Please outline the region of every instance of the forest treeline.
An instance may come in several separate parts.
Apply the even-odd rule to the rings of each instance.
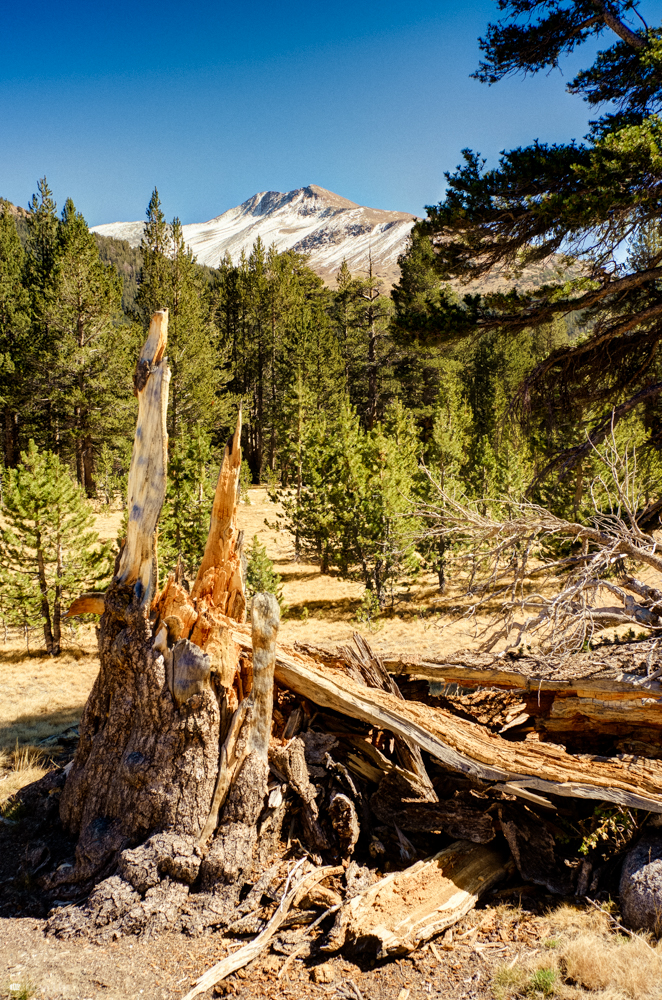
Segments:
[[[45,178],[26,211],[0,201],[0,406],[2,418],[2,531],[0,589],[2,608],[43,620],[54,650],[67,587],[100,585],[110,555],[89,542],[89,500],[124,496],[136,411],[131,382],[136,358],[154,309],[168,308],[170,381],[168,490],[158,532],[161,567],[194,567],[200,558],[221,451],[243,406],[243,484],[263,482],[280,498],[298,554],[365,583],[367,612],[385,604],[396,588],[424,568],[434,571],[443,590],[448,568],[447,535],[425,531],[425,510],[460,495],[484,512],[493,498],[537,503],[572,521],[621,517],[623,498],[601,486],[602,447],[620,456],[636,531],[659,529],[661,512],[662,276],[662,29],[631,21],[631,0],[615,0],[608,8],[581,0],[500,0],[501,20],[487,28],[476,78],[491,85],[508,76],[556,69],[562,56],[596,37],[607,41],[567,87],[601,113],[581,142],[531,145],[503,152],[493,168],[475,151],[463,150],[464,163],[446,177],[446,195],[416,226],[400,262],[401,281],[388,293],[367,259],[360,275],[341,266],[334,289],[325,286],[301,255],[261,245],[215,269],[199,266],[184,241],[180,221],[165,219],[156,189],[150,200],[141,248],[93,235],[70,199],[59,213]]]
[[[165,572],[179,561],[192,570],[202,555],[220,453],[243,407],[244,484],[264,482],[282,501],[298,554],[365,583],[367,613],[382,606],[423,568],[434,571],[443,591],[447,569],[445,541],[427,537],[415,509],[441,488],[470,499],[529,496],[563,515],[582,517],[583,483],[597,460],[589,454],[570,477],[544,473],[554,453],[583,443],[585,423],[570,412],[566,421],[523,412],[519,394],[529,372],[555,353],[591,334],[558,318],[516,331],[489,330],[474,337],[454,337],[452,327],[432,342],[424,333],[432,317],[461,303],[461,297],[440,277],[431,238],[417,229],[400,261],[401,280],[388,294],[367,259],[365,272],[352,275],[344,262],[331,289],[308,267],[305,256],[257,243],[235,263],[227,257],[216,270],[199,266],[184,242],[180,220],[165,221],[156,189],[151,197],[141,248],[93,234],[70,199],[59,213],[45,178],[25,213],[4,202],[0,216],[0,401],[2,408],[4,535],[1,591],[4,611],[15,624],[48,620],[48,649],[59,645],[61,607],[76,590],[100,582],[110,570],[108,549],[97,546],[93,558],[83,496],[109,504],[124,494],[136,415],[132,384],[135,360],[154,310],[169,309],[168,357],[172,373],[168,419],[170,448],[168,493],[160,524],[160,559]],[[645,437],[644,421],[635,412],[617,430],[629,444]],[[660,478],[656,452],[643,462],[640,475],[654,493]],[[72,501],[69,480],[78,481],[79,499]]]

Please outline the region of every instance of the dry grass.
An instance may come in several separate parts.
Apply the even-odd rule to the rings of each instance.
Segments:
[[[21,788],[41,778],[47,772],[49,765],[47,756],[41,749],[33,747],[21,747],[17,745],[13,751],[0,750],[0,814],[4,813],[7,801]]]
[[[48,737],[61,732],[78,721],[98,669],[96,642],[93,626],[79,627],[77,638],[66,639],[64,651],[58,658],[51,658],[43,651],[27,653],[24,642],[16,640],[0,646],[0,662],[2,666],[3,696],[0,706],[0,749],[12,749],[17,743],[21,746],[37,744]]]
[[[78,637],[68,637],[62,655],[54,660],[43,651],[27,651],[23,641],[16,640],[0,645],[0,661],[3,683],[3,697],[0,703],[0,811],[9,797],[22,787],[42,777],[48,768],[48,756],[38,744],[49,737],[60,733],[78,722],[98,670],[95,633],[92,625],[78,628]]]
[[[567,905],[562,905],[548,914],[546,920],[551,935],[543,942],[544,948],[522,957],[515,965],[505,965],[497,970],[492,985],[495,1000],[531,1000],[547,997],[563,1000],[662,1000],[662,942],[651,944],[644,935],[631,938],[613,931],[606,914]]]

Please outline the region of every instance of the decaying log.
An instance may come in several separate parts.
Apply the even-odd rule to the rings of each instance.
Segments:
[[[338,870],[332,866],[328,866],[311,871],[284,895],[275,913],[267,925],[255,939],[231,955],[217,963],[199,978],[195,986],[182,1000],[190,1000],[210,989],[217,983],[239,969],[244,967],[260,955],[266,948],[273,936],[286,918],[297,897],[301,896],[304,891]]]
[[[662,687],[654,670],[650,677],[611,669],[612,676],[579,676],[566,679],[545,675],[554,669],[549,663],[541,672],[539,661],[523,659],[509,670],[490,655],[468,654],[442,663],[391,656],[385,657],[385,665],[397,676],[404,674],[441,685],[457,684],[461,688],[489,687],[509,691],[521,691],[524,705],[520,717],[507,727],[527,726],[549,736],[551,740],[568,744],[572,747],[595,743],[604,745],[606,736],[618,739],[628,738],[642,742],[658,742],[662,733]],[[605,666],[604,658],[608,655],[619,660],[646,657],[634,648],[630,650],[601,651],[576,656],[576,671],[594,674]]]
[[[270,750],[270,762],[286,780],[301,800],[302,806],[301,818],[306,841],[313,850],[328,850],[330,846],[328,839],[319,821],[319,808],[317,804],[317,789],[310,779],[305,757],[304,741],[298,737],[292,737],[285,746],[273,746]]]
[[[322,707],[330,708],[412,741],[452,770],[488,781],[504,782],[543,793],[612,802],[620,805],[662,812],[662,765],[657,761],[643,760],[628,754],[607,758],[567,753],[564,748],[550,743],[514,743],[440,709],[434,709],[419,703],[399,700],[387,692],[366,689],[346,674],[326,663],[323,668],[312,659],[291,648],[278,647],[275,676],[278,683]],[[235,627],[231,633],[239,645],[249,649],[250,639]]]
[[[630,674],[620,673],[614,677],[593,676],[595,669],[587,676],[556,678],[536,671],[540,661],[517,658],[520,668],[503,666],[495,657],[488,654],[468,654],[460,659],[452,658],[443,662],[437,662],[388,654],[383,657],[384,666],[395,676],[405,675],[441,684],[456,684],[462,687],[494,687],[506,690],[518,690],[528,693],[549,693],[566,697],[587,698],[600,698],[617,702],[630,700],[634,695],[644,696],[632,686],[638,681],[646,680],[634,673]],[[662,713],[662,683],[653,680],[645,690]],[[591,660],[600,663],[606,654],[602,650],[591,653]],[[585,669],[589,664],[586,658],[577,656],[578,664]],[[521,666],[530,665],[530,672],[524,671]]]
[[[464,841],[457,841],[449,847],[401,872],[391,873],[344,904],[339,911],[325,950],[336,951],[343,947],[373,952],[378,959],[409,952],[458,921],[474,907],[479,897],[507,874],[506,860],[499,852]]]
[[[499,806],[499,817],[502,830],[510,848],[514,860],[523,879],[544,886],[554,893],[568,896],[573,890],[573,880],[571,871],[558,856],[554,837],[547,828],[545,822],[533,812],[522,806],[515,808],[505,803]]]
[[[425,832],[442,831],[455,838],[468,840],[475,843],[487,843],[495,838],[495,828],[492,818],[484,810],[455,799],[440,803],[437,798],[433,803],[427,798],[424,787],[417,786],[408,773],[398,768],[394,768],[384,775],[370,801],[372,810],[381,822],[387,825],[394,825],[408,832]]]

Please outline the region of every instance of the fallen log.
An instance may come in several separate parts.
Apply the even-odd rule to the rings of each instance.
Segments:
[[[457,841],[449,847],[401,872],[391,873],[344,904],[339,911],[324,951],[336,951],[345,947],[358,951],[370,950],[379,959],[410,952],[426,941],[456,923],[474,907],[478,899],[507,874],[507,859],[497,851],[464,841]]]
[[[471,654],[442,663],[391,656],[384,657],[385,666],[397,677],[404,675],[434,683],[438,687],[456,685],[461,689],[488,688],[522,692],[523,709],[517,720],[509,723],[509,729],[525,726],[536,730],[553,741],[575,745],[596,743],[601,744],[626,738],[652,744],[658,743],[662,734],[662,685],[653,674],[626,672],[601,658],[609,654],[602,652],[576,655],[571,665],[565,664],[564,673],[574,672],[581,676],[555,677],[555,663],[541,665],[537,660],[523,658],[517,662],[519,669],[502,667],[494,657]],[[635,648],[610,651],[611,659],[622,663],[623,659],[641,658],[643,654]],[[640,669],[647,667],[644,659]],[[590,671],[591,676],[580,675]]]
[[[365,688],[345,673],[327,663],[322,667],[315,661],[291,648],[277,647],[275,676],[278,683],[322,707],[332,709],[414,742],[450,769],[490,782],[499,782],[549,794],[612,802],[619,805],[662,813],[662,763],[625,754],[609,758],[567,753],[563,747],[548,743],[511,742],[483,728],[440,709],[434,709],[420,703],[400,700],[388,692]],[[251,646],[248,637],[235,627],[231,629],[234,640],[246,650]]]

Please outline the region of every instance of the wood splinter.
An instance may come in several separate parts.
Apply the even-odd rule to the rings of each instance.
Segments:
[[[242,702],[233,718],[230,730],[222,748],[218,779],[209,816],[200,837],[200,844],[204,845],[216,829],[219,815],[230,789],[249,754],[254,754],[264,765],[264,770],[268,773],[268,752],[273,706],[273,691],[277,635],[280,622],[280,611],[277,599],[272,594],[263,593],[255,595],[252,604],[252,634],[253,664],[252,691]]]

